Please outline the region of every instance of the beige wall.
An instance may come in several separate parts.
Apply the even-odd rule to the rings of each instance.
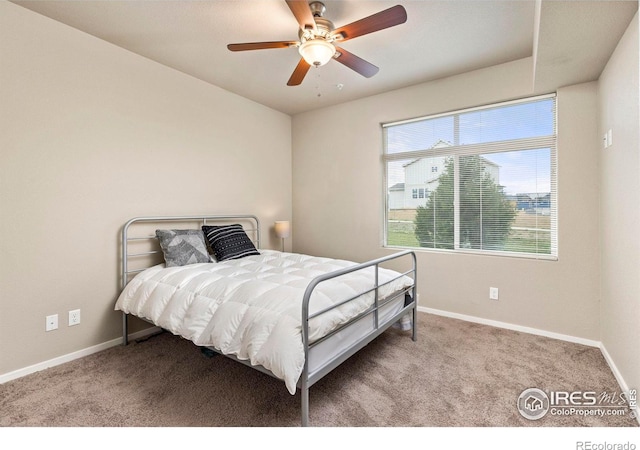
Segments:
[[[598,341],[599,260],[598,187],[597,83],[587,83],[558,90],[559,220],[559,261],[552,261],[420,251],[418,255],[419,275],[418,282],[421,306]],[[295,250],[299,252],[363,260],[393,252],[382,248],[382,136],[380,123],[453,110],[531,95],[532,59],[518,61],[403,89],[333,107],[297,115],[293,118],[293,197]],[[489,286],[500,288],[499,302],[488,300]]]
[[[119,232],[122,224],[133,216],[232,213],[254,213],[262,220],[263,247],[279,248],[280,243],[270,230],[274,220],[291,218],[291,117],[277,112],[153,62],[7,2],[0,2],[0,244],[0,375],[110,340],[120,336],[120,315],[112,310],[118,290]],[[56,331],[45,333],[45,315],[59,314],[60,327]],[[67,327],[67,311],[81,308],[81,325]]]
[[[637,354],[640,341],[640,138],[639,46],[638,17],[637,13],[601,75],[599,86],[599,131],[601,137],[607,130],[612,129],[613,145],[599,151],[602,190],[600,194],[601,210],[602,298],[600,309],[601,325],[601,340],[628,386],[636,389],[640,387],[640,359]]]

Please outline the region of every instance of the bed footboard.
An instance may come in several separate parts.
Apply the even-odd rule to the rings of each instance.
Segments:
[[[417,341],[416,312],[417,287],[416,280],[417,262],[415,253],[408,250],[316,277],[308,286],[303,297],[302,312],[302,337],[304,349],[305,361],[303,371],[298,383],[301,393],[301,418],[302,426],[309,426],[309,388],[323,377],[373,340],[406,314],[411,314],[412,340]],[[314,289],[321,283],[354,272],[365,269],[374,266],[375,276],[374,286],[368,290],[357,294],[352,297],[323,310],[310,314],[310,302]],[[343,352],[336,356],[320,368],[310,374],[310,351],[323,340],[367,317],[373,317],[373,327],[371,331],[359,339]],[[374,295],[374,301],[371,307],[319,340],[312,343],[309,342],[309,324],[312,319],[328,312],[372,291]],[[383,299],[379,298],[379,288],[393,280],[379,284],[379,270],[382,263],[402,258],[411,258],[411,268],[397,277],[409,276],[414,280],[412,285]],[[394,314],[392,318],[381,323],[379,313],[382,307],[397,299],[400,295],[405,299],[403,308]]]

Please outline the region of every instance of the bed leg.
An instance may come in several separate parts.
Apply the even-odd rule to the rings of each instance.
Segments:
[[[127,314],[123,312],[122,315],[123,335],[123,344],[124,346],[128,345],[128,316]]]
[[[415,343],[417,340],[417,305],[414,305],[414,307],[412,311],[412,339]]]
[[[304,382],[301,388],[301,423],[302,427],[309,427],[309,389]]]

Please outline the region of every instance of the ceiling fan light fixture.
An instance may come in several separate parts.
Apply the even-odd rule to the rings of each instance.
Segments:
[[[318,67],[323,65],[330,61],[336,51],[335,47],[329,42],[323,39],[316,38],[306,41],[300,45],[299,50],[300,54],[308,64]]]

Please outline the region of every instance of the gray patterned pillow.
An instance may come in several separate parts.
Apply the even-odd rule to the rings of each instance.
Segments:
[[[200,230],[156,230],[156,234],[163,252],[166,265],[166,267],[172,267],[198,263],[207,263],[211,261],[204,238],[204,233]]]

